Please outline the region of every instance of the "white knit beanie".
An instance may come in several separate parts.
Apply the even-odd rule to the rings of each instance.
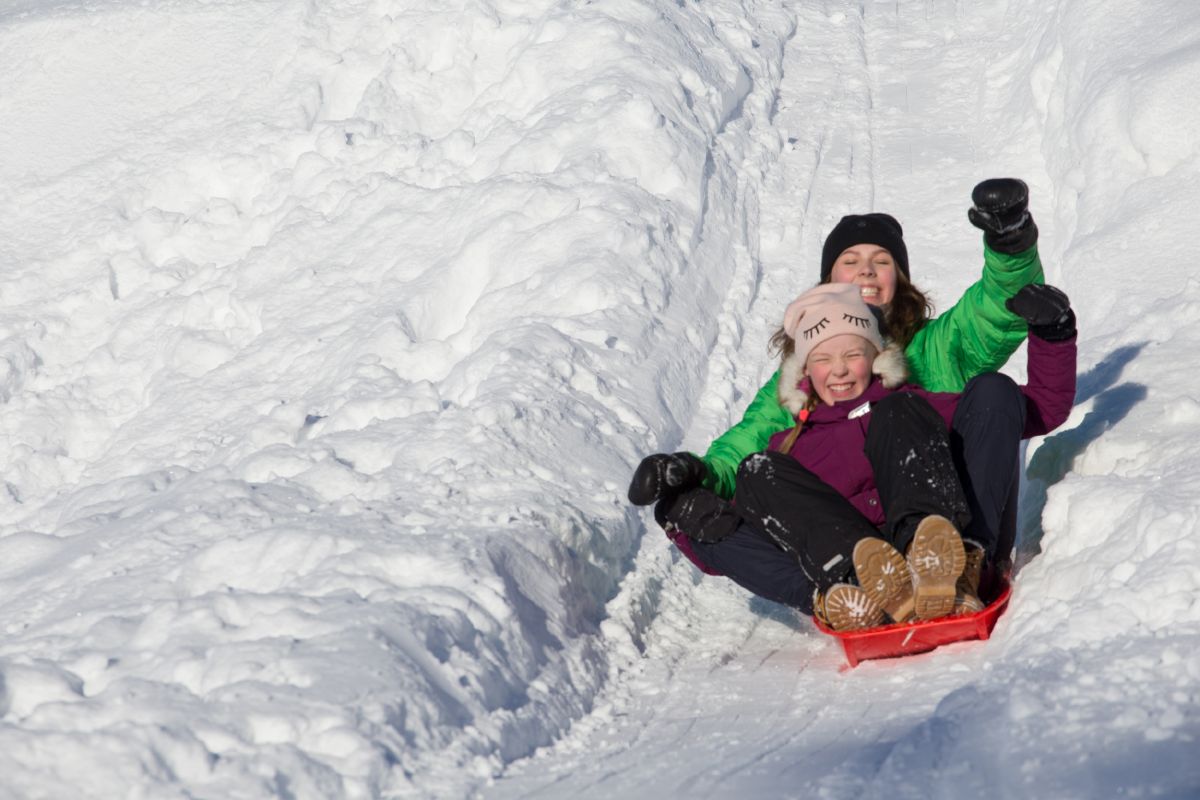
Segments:
[[[861,296],[859,287],[853,284],[834,283],[819,285],[803,293],[785,309],[783,328],[795,344],[795,353],[800,365],[805,364],[809,353],[822,342],[842,334],[854,334],[872,343],[879,352],[883,351],[884,345],[876,316]]]

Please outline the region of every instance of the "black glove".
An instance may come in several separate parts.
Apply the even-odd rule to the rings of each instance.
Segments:
[[[1041,284],[1029,284],[1024,287],[1013,297],[1007,300],[1005,304],[1009,311],[1024,319],[1028,323],[1030,335],[1051,342],[1065,341],[1076,335],[1076,318],[1067,295],[1055,287]]]
[[[657,503],[654,511],[656,520],[667,532],[677,528],[696,542],[717,542],[732,534],[741,522],[740,516],[735,510],[732,504],[706,489],[696,487],[679,493],[666,496]]]
[[[992,178],[977,184],[972,193],[973,207],[967,211],[971,223],[984,231],[986,242],[990,248],[1000,253],[1015,254],[1028,249],[1037,243],[1038,231],[1028,211],[1028,187],[1023,181],[1013,178]]]
[[[647,505],[669,495],[675,495],[685,490],[698,486],[703,480],[706,474],[706,467],[698,457],[688,452],[681,452],[673,454],[653,454],[643,459],[634,473],[628,492],[629,501],[636,505]]]

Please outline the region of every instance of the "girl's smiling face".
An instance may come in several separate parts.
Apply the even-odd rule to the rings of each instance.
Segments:
[[[821,401],[827,404],[856,399],[865,392],[872,379],[872,368],[877,352],[874,346],[862,337],[852,334],[841,334],[825,340],[809,353],[804,372]]]
[[[843,251],[835,261],[832,267],[829,280],[833,283],[851,283],[859,286],[862,299],[869,304],[882,307],[888,305],[895,295],[897,279],[897,269],[893,255],[886,249],[876,244],[858,244]]]

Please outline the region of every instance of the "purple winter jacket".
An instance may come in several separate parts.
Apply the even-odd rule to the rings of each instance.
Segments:
[[[806,421],[790,452],[800,463],[838,491],[875,526],[882,526],[885,520],[871,466],[864,452],[870,414],[863,412],[850,416],[866,403],[874,403],[896,391],[910,392],[926,399],[950,426],[961,393],[933,393],[909,383],[889,390],[877,376],[860,397],[832,405],[818,404]],[[1076,339],[1053,343],[1031,336],[1028,341],[1028,384],[1020,388],[1026,400],[1027,419],[1022,438],[1046,434],[1065,422],[1073,405],[1076,386]],[[769,447],[777,450],[790,432],[786,430],[772,436]]]

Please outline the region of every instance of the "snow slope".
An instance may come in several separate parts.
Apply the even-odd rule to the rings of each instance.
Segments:
[[[1182,0],[838,3],[489,0],[466,2],[0,1],[0,317],[0,797],[288,797],[664,795],[869,796],[900,786],[912,796],[1195,796],[1200,779],[1192,754],[1200,727],[1196,520],[1200,388],[1190,369],[1198,286],[1189,263],[1200,116],[1189,105],[1200,70],[1200,11]],[[850,210],[888,209],[905,223],[915,277],[945,306],[978,271],[978,238],[962,219],[971,184],[992,174],[1019,174],[1031,183],[1048,276],[1073,296],[1082,326],[1080,402],[1067,427],[1029,448],[1018,594],[991,642],[839,673],[839,655],[805,620],[698,573],[674,556],[649,519],[623,500],[628,473],[645,452],[703,446],[734,419],[773,367],[764,344],[786,301],[815,279],[815,257],[828,225]]]
[[[1184,219],[1196,205],[1197,119],[1171,94],[1200,77],[1195,10],[1163,2],[1157,12],[1118,3],[998,4],[970,12],[944,4],[879,3],[847,15],[831,4],[803,9],[788,51],[777,122],[787,143],[763,204],[764,282],[786,295],[796,255],[815,265],[823,233],[847,209],[888,209],[906,221],[915,276],[947,303],[972,279],[978,243],[961,219],[972,183],[989,174],[1020,174],[1031,182],[1048,277],[1074,297],[1082,330],[1079,403],[1068,425],[1028,449],[1017,595],[990,643],[955,646],[899,663],[876,662],[839,674],[840,654],[805,621],[710,578],[694,584],[690,568],[675,566],[672,596],[645,638],[644,657],[602,695],[597,712],[554,749],[512,770],[484,796],[1057,797],[1196,797],[1200,775],[1193,756],[1200,731],[1196,519],[1191,310],[1195,302]],[[752,361],[778,315],[778,300],[763,299],[761,316],[771,319],[730,359]],[[683,443],[698,449],[732,420],[716,411],[690,427]],[[660,563],[654,537],[647,537],[639,567]]]

